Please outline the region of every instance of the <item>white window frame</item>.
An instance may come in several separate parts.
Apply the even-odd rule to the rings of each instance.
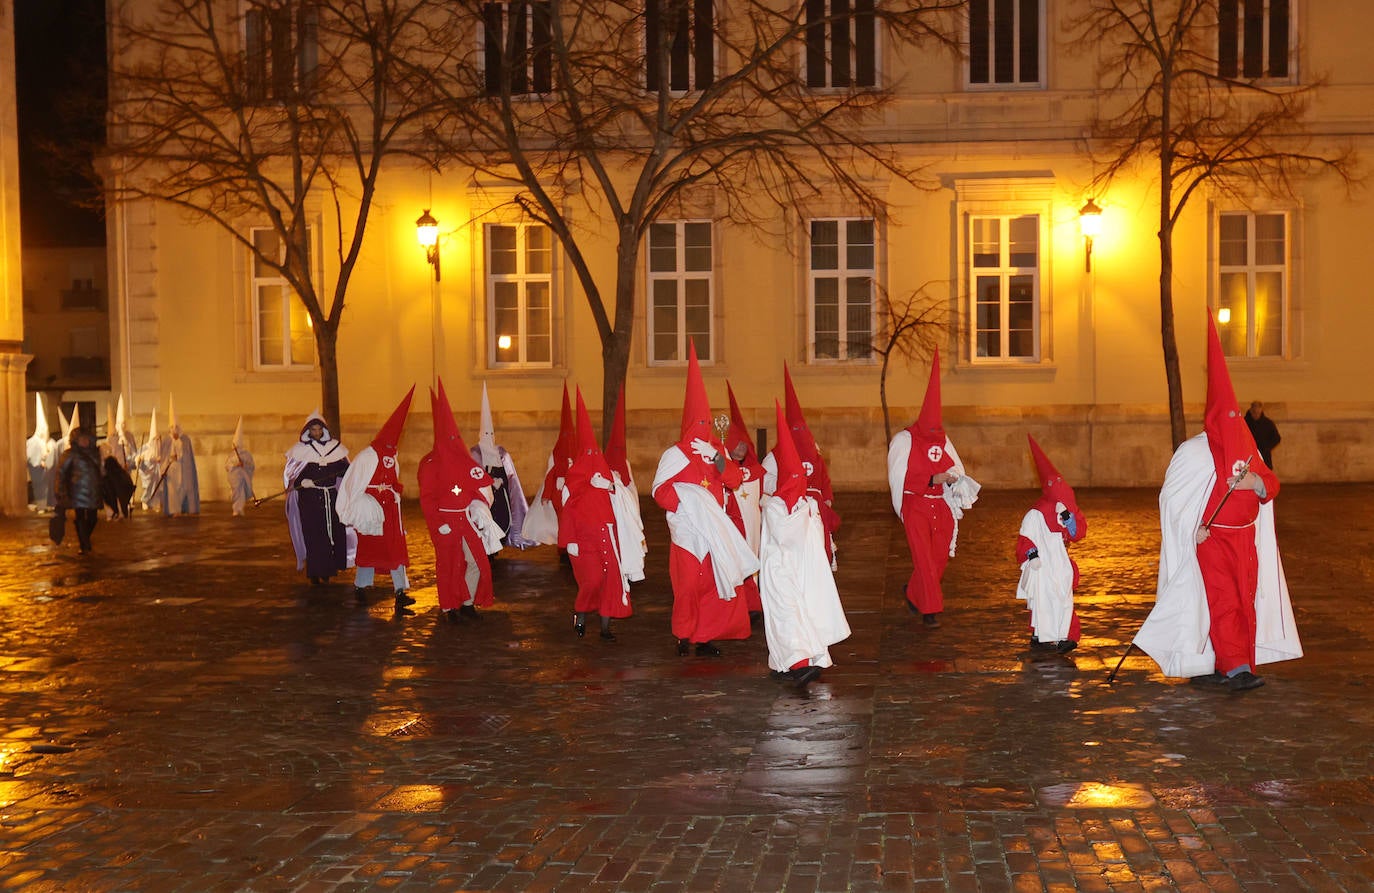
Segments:
[[[852,5],[849,13],[850,37],[847,48],[851,84],[835,86],[833,58],[830,52],[833,40],[833,22],[829,20],[832,13],[832,0],[817,0],[825,6],[824,39],[825,55],[823,84],[811,84],[808,39],[810,30],[807,0],[803,0],[802,13],[802,42],[799,71],[801,82],[808,90],[817,91],[873,90],[881,89],[883,80],[882,31],[876,9],[882,0],[873,0],[875,11],[868,14],[872,29],[873,78],[874,84],[857,84],[859,66],[858,43],[855,38],[857,14]]]
[[[546,90],[537,89],[536,76],[536,53],[531,50],[534,39],[535,5],[543,5],[552,15],[552,4],[547,0],[525,0],[526,32],[530,44],[525,49],[527,56],[526,67],[527,89],[521,91],[511,90],[511,99],[538,99],[550,95],[553,91],[554,78],[552,49],[548,50],[549,86]],[[500,91],[493,92],[486,88],[487,64],[487,42],[488,32],[486,20],[482,17],[477,28],[477,51],[483,79],[482,88],[484,96],[500,96]],[[508,34],[510,29],[512,0],[484,0],[481,6],[494,5],[501,7],[502,21],[502,35]],[[504,55],[504,45],[499,51]]]
[[[1216,319],[1222,303],[1222,276],[1226,274],[1243,274],[1246,280],[1245,337],[1245,353],[1227,354],[1228,358],[1260,360],[1282,359],[1288,356],[1291,325],[1294,214],[1290,209],[1276,208],[1252,209],[1220,209],[1216,211],[1213,227],[1212,254],[1214,261],[1212,310]],[[1279,349],[1277,353],[1258,353],[1258,336],[1256,326],[1256,282],[1259,274],[1280,273],[1281,291],[1279,312],[1280,320]],[[1256,221],[1260,217],[1281,217],[1284,223],[1283,262],[1278,264],[1259,264],[1256,259],[1257,252]],[[1221,224],[1224,217],[1240,217],[1246,220],[1246,261],[1242,264],[1223,264],[1221,257]]]
[[[691,25],[687,48],[688,78],[690,85],[684,88],[678,88],[671,85],[672,58],[672,46],[668,48],[669,83],[667,93],[674,95],[686,95],[706,88],[697,85],[696,56],[697,43],[696,38],[697,24],[695,6],[688,0]],[[711,5],[710,48],[711,55],[708,87],[715,83],[720,74],[719,6],[729,0],[710,0]],[[644,61],[643,82],[646,91],[657,92],[658,88],[651,86],[648,62],[651,43],[648,25],[646,4],[646,17],[644,30],[641,34]],[[647,0],[647,2],[657,2],[660,8],[669,0]],[[660,14],[660,28],[663,19]]]
[[[1297,33],[1297,0],[1281,0],[1287,4],[1287,25],[1288,31],[1285,52],[1287,72],[1277,76],[1269,74],[1273,57],[1270,51],[1270,37],[1273,24],[1272,5],[1276,0],[1263,0],[1261,47],[1260,53],[1262,66],[1265,73],[1257,76],[1250,76],[1245,73],[1245,57],[1246,51],[1244,17],[1244,7],[1246,0],[1237,0],[1237,24],[1235,54],[1236,62],[1236,72],[1233,77],[1237,80],[1255,83],[1286,84],[1297,83],[1296,37]],[[1225,77],[1220,71],[1221,45],[1221,32],[1218,26],[1217,46],[1218,74]]]
[[[306,315],[306,327],[313,329],[313,324],[298,294],[283,275],[261,275],[257,273],[258,260],[256,252],[250,250],[248,260],[249,303],[252,326],[252,370],[257,371],[279,372],[284,371],[306,371],[316,369],[319,354],[312,335],[309,362],[297,362],[292,349],[291,326],[291,306],[296,303]],[[262,354],[263,336],[260,303],[261,289],[266,286],[280,286],[283,295],[281,327],[284,363],[278,364],[264,362]],[[321,281],[322,276],[317,266],[320,253],[314,242],[315,227],[309,226],[306,238],[312,255],[310,261],[316,282]],[[257,245],[256,234],[260,232],[270,233],[278,239],[281,249],[285,252],[285,243],[274,227],[251,227],[248,236],[250,243]]]
[[[716,292],[715,281],[717,240],[715,226],[709,219],[688,219],[655,221],[651,226],[673,226],[675,237],[675,257],[676,269],[672,271],[653,271],[652,264],[650,234],[646,233],[644,245],[646,280],[646,324],[648,365],[653,366],[680,366],[688,363],[688,348],[686,287],[688,281],[705,281],[707,286],[708,306],[707,355],[697,354],[702,366],[716,363]],[[676,347],[677,359],[661,359],[656,355],[655,302],[655,283],[661,281],[676,282]],[[706,224],[710,235],[710,269],[703,271],[686,271],[686,226],[690,224]]]
[[[1019,178],[973,178],[956,180],[956,234],[959,288],[963,291],[960,303],[963,318],[961,340],[961,360],[980,367],[1037,367],[1051,363],[1052,258],[1051,225],[1053,218],[1054,180],[1050,177],[1023,177]],[[977,272],[973,266],[972,219],[978,217],[1012,218],[1036,214],[1038,218],[1037,264],[1034,277],[1035,296],[1033,336],[1034,348],[1032,357],[979,357],[977,350],[977,329],[975,276]]]
[[[1022,50],[1020,34],[1021,12],[1019,2],[1013,6],[1013,78],[1007,81],[996,81],[996,0],[988,0],[988,19],[985,24],[988,34],[987,81],[975,81],[973,77],[973,33],[972,10],[966,24],[965,41],[965,54],[969,61],[964,66],[964,75],[967,89],[971,91],[999,91],[1025,89],[1040,89],[1046,86],[1047,51],[1046,0],[1037,0],[1037,21],[1036,78],[1033,82],[1021,79]]]
[[[876,352],[873,347],[877,337],[879,324],[877,297],[878,270],[881,247],[880,227],[877,219],[870,217],[856,217],[817,216],[806,219],[804,232],[807,310],[807,363],[822,365],[872,363],[876,362]],[[848,302],[846,284],[848,280],[861,273],[866,274],[869,282],[869,334],[867,355],[851,357],[848,333]],[[837,357],[818,357],[817,352],[816,315],[816,282],[821,278],[837,280],[838,293],[837,330]],[[868,222],[873,228],[873,266],[850,268],[848,263],[847,223]],[[814,223],[836,223],[838,232],[837,267],[833,269],[818,269],[814,267],[812,253]]]
[[[556,321],[555,316],[558,257],[557,242],[551,229],[546,224],[535,221],[490,222],[483,225],[484,301],[486,317],[488,369],[547,369],[554,367]],[[496,288],[497,283],[514,283],[517,287],[517,335],[518,359],[512,362],[498,359]],[[548,360],[529,361],[529,286],[532,282],[546,284],[548,299]],[[497,227],[514,229],[516,233],[516,272],[507,274],[493,272],[491,232]],[[527,240],[529,232],[534,227],[546,229],[549,248],[548,271],[533,274],[527,270]]]

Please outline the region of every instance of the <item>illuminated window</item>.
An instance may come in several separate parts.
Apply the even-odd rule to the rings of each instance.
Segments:
[[[877,25],[874,9],[875,0],[805,0],[805,53],[804,66],[807,87],[816,88],[871,87],[877,85]]]
[[[492,96],[510,95],[517,96],[548,93],[552,88],[551,31],[551,10],[549,0],[511,0],[511,2],[489,2],[482,5],[483,24],[481,49],[486,93]]]
[[[489,352],[489,362],[492,367],[552,367],[552,297],[554,256],[551,230],[543,224],[524,223],[520,224],[489,224],[485,228],[486,288]]]
[[[873,219],[816,219],[809,223],[809,284],[810,360],[816,361],[870,360],[873,355],[874,286],[876,269],[876,227]]]
[[[977,215],[968,217],[968,249],[969,291],[972,302],[972,355],[974,359],[1002,359],[1033,360],[1039,358],[1040,215],[1035,214],[997,216]]]
[[[261,369],[306,369],[314,366],[316,358],[315,342],[310,319],[302,302],[285,278],[272,264],[285,264],[285,244],[274,229],[256,228],[250,231],[255,250],[251,259],[251,289],[255,339],[254,367]],[[307,232],[307,246],[311,239]]]
[[[1288,215],[1284,213],[1224,212],[1219,215],[1216,228],[1217,238],[1218,281],[1216,306],[1218,319],[1229,317],[1218,329],[1225,352],[1230,357],[1275,357],[1284,355],[1289,261]]]
[[[1042,83],[1041,56],[1043,24],[1043,0],[969,0],[969,32],[968,36],[969,84],[975,86],[1037,86]]]
[[[650,306],[648,320],[649,362],[653,364],[686,363],[688,355],[687,341],[695,343],[698,359],[704,363],[713,361],[712,338],[713,301],[713,248],[711,223],[703,221],[653,223],[649,228],[647,254],[647,274]]]
[[[1290,75],[1291,27],[1289,0],[1218,0],[1218,70],[1222,77],[1252,79],[1288,79]]]
[[[680,92],[705,88],[715,81],[713,0],[645,0],[645,41],[646,85],[649,90],[659,90],[659,74],[663,61],[662,53],[667,52],[666,64],[669,90]]]

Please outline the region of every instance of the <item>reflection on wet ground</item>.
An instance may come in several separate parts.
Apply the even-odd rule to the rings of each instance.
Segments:
[[[496,559],[497,605],[476,622],[439,623],[428,542],[411,535],[416,616],[396,616],[384,589],[358,607],[348,581],[313,587],[295,572],[280,514],[166,519],[142,516],[97,528],[92,557],[45,545],[42,518],[0,520],[0,889],[103,890],[559,889],[706,890],[1374,889],[1374,664],[1369,593],[1374,577],[1374,485],[1284,488],[1278,529],[1308,657],[1265,669],[1268,686],[1240,696],[1165,681],[1145,656],[1127,656],[1115,685],[1104,684],[1151,604],[1158,545],[1154,491],[1082,491],[1092,530],[1080,548],[1082,647],[1068,656],[1030,654],[1012,554],[1019,520],[1036,492],[987,492],[962,525],[943,627],[927,632],[904,609],[900,591],[909,569],[903,538],[882,494],[842,495],[839,585],[855,635],[832,650],[837,665],[806,692],[769,680],[762,637],[722,644],[723,658],[677,658],[669,630],[665,524],[648,503],[649,578],[634,588],[635,617],[616,624],[616,643],[572,635],[572,576],[547,547]]]

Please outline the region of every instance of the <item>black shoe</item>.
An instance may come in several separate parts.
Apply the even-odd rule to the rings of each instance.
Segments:
[[[321,577],[315,576],[309,576],[309,582],[313,585],[321,585],[323,581]]]
[[[354,594],[355,600],[358,605],[366,605],[367,603],[366,588],[354,586]]]
[[[474,605],[467,604],[462,606],[458,610],[462,617],[473,620],[482,620]]]
[[[1242,671],[1227,679],[1227,685],[1232,692],[1246,691],[1263,686],[1265,682],[1263,678],[1256,675],[1249,671]]]
[[[446,620],[451,624],[461,624],[462,618],[458,609],[447,609],[442,612]]]
[[[717,657],[722,656],[723,652],[710,641],[696,644],[694,651],[696,656],[702,656]]]
[[[1057,650],[1056,643],[1040,641],[1037,636],[1031,636],[1029,644],[1029,650],[1033,652],[1040,652]]]
[[[940,628],[941,624],[938,613],[928,613],[922,615],[922,624],[928,629]]]
[[[919,609],[908,599],[905,598],[905,587],[904,589],[904,599],[907,609],[910,614],[917,615],[921,613]]]
[[[813,665],[808,666],[789,671],[793,681],[800,686],[804,686],[819,678],[822,672],[821,668]]]
[[[1067,654],[1076,648],[1078,644],[1076,641],[1070,640],[1062,640],[1055,646],[1055,650],[1060,654],[1063,655]]]
[[[677,645],[677,654],[680,656],[686,656],[689,652],[690,644],[689,639],[679,639]]]
[[[402,590],[395,593],[395,604],[400,607],[405,607],[416,603],[416,599],[408,594],[408,590]]]
[[[580,638],[584,636],[586,631],[585,622],[585,618],[580,614],[574,614],[574,628],[576,635]]]
[[[617,640],[615,634],[611,632],[609,628],[603,628],[598,635],[603,641],[613,642]]]
[[[398,617],[409,616],[414,616],[415,612],[409,608],[401,605],[397,605],[394,610],[394,614]]]
[[[1188,681],[1193,685],[1211,687],[1229,687],[1229,680],[1225,675],[1219,672],[1211,673],[1190,677]]]

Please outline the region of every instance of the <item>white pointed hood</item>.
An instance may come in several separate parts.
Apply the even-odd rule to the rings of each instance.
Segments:
[[[125,433],[126,425],[123,396],[121,394],[118,398],[115,416],[115,430],[121,434]]]
[[[494,467],[501,464],[499,453],[494,437],[494,427],[486,383],[484,382],[483,386],[481,404],[479,447],[482,458],[482,464],[486,467]]]
[[[41,437],[46,440],[50,438],[50,429],[45,412],[41,394],[35,393],[36,405],[36,423],[33,437]]]
[[[241,415],[238,419],[232,440],[232,445],[236,450],[242,448],[242,418]]]

